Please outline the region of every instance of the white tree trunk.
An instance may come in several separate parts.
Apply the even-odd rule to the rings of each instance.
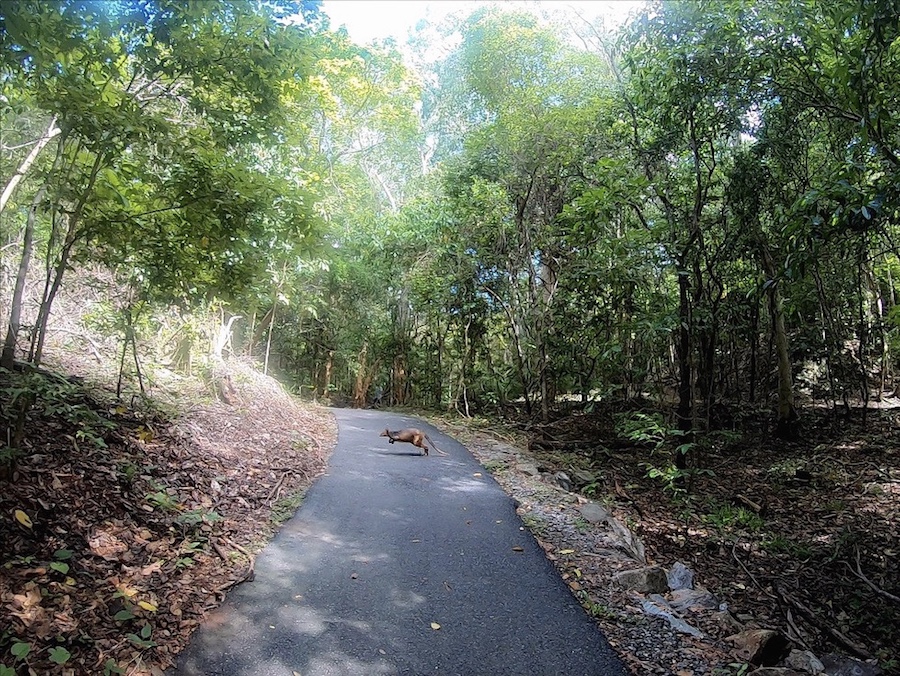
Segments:
[[[37,142],[35,146],[23,162],[7,184],[0,196],[0,212],[2,212],[20,181],[25,175],[42,149],[56,136],[61,133],[61,129],[55,125],[57,118],[54,116],[49,126],[47,131]]]

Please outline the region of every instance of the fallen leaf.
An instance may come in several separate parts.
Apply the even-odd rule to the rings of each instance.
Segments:
[[[431,622],[431,625],[430,625],[433,630],[437,630],[441,629],[441,625],[435,622]]]
[[[147,601],[138,601],[138,605],[145,610],[152,612],[157,612],[157,606]]]
[[[558,554],[563,555],[570,554],[574,553],[575,549],[562,549],[564,550],[559,550]]]
[[[162,561],[157,561],[143,567],[140,572],[142,576],[149,576],[161,570],[163,563]]]
[[[138,592],[136,588],[123,584],[117,586],[117,591],[123,596],[127,598],[131,598],[135,596]]]
[[[33,524],[30,518],[24,511],[17,509],[14,513],[16,520],[22,525],[28,528],[32,528]]]

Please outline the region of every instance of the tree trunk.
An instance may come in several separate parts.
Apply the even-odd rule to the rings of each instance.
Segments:
[[[689,284],[687,271],[680,263],[677,270],[678,275],[679,297],[679,325],[676,343],[676,352],[678,363],[679,382],[678,387],[678,403],[676,411],[677,427],[683,434],[685,438],[684,443],[688,442],[686,437],[691,433],[693,426],[692,416],[693,402],[693,393],[692,382],[693,370],[691,364],[691,337],[690,332],[691,312],[689,296]],[[682,470],[687,468],[687,459],[685,454],[676,449],[674,460],[675,468]]]
[[[60,258],[56,266],[50,270],[52,283],[48,277],[49,286],[45,286],[45,293],[39,310],[29,356],[29,360],[36,366],[40,364],[49,321],[49,317],[53,302],[61,286],[62,279],[68,264],[68,259],[75,242],[75,223],[74,215],[69,217],[69,226],[67,232],[66,241],[60,253]]]
[[[59,260],[54,269],[50,264],[53,241],[48,242],[48,276],[47,283],[53,277],[52,284],[45,285],[45,291],[39,311],[29,357],[36,366],[40,364],[52,304],[60,288],[64,273],[67,268],[69,257],[78,237],[78,224],[84,208],[91,193],[100,169],[106,158],[99,153],[95,158],[87,181],[72,212],[67,216],[68,226],[66,236],[60,254]]]
[[[333,374],[334,356],[334,349],[329,349],[326,354],[326,359],[322,381],[321,390],[321,395],[323,398],[328,396],[330,389]]]
[[[0,359],[0,366],[7,369],[11,369],[13,365],[21,319],[21,311],[26,280],[33,250],[34,223],[36,216],[36,212],[46,192],[46,186],[42,186],[36,193],[29,211],[24,232],[22,255],[16,279],[11,306],[7,333]]]
[[[61,129],[56,126],[56,116],[54,116],[50,123],[46,132],[38,141],[35,146],[20,166],[16,172],[7,184],[0,196],[0,214],[2,212],[20,181],[26,174],[42,149],[56,136],[61,133]]]
[[[775,345],[778,379],[778,400],[775,436],[786,439],[795,439],[799,433],[798,422],[798,415],[795,409],[792,381],[791,365],[784,319],[783,300],[780,286],[776,281],[776,273],[774,261],[766,244],[760,240],[759,244],[761,256],[766,275],[770,283],[768,289],[770,314]]]
[[[268,376],[268,371],[271,349],[271,345],[275,315],[276,304],[274,302],[271,310],[270,315],[264,362],[264,374]]]

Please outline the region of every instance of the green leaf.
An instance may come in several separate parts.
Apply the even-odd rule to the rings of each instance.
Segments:
[[[27,656],[31,649],[30,643],[17,642],[19,643],[14,643],[11,649],[11,653],[18,659],[23,659]]]
[[[49,567],[54,570],[63,574],[67,574],[69,571],[69,565],[63,562],[51,562]]]
[[[50,660],[55,663],[61,665],[66,663],[72,655],[64,647],[54,647],[49,649],[50,656]]]
[[[149,624],[145,624],[142,628],[140,633],[141,637],[145,639],[149,639],[153,630]]]
[[[135,633],[130,633],[126,635],[126,639],[130,642],[135,646],[141,648],[150,648],[154,647],[158,644],[156,642],[140,638]]]
[[[110,658],[105,663],[103,672],[104,676],[111,676],[114,674],[119,675],[125,673],[124,669],[117,664],[114,659]]]
[[[121,622],[129,620],[134,619],[135,615],[129,610],[125,609],[116,613],[114,617],[115,621]]]
[[[61,561],[70,559],[73,553],[71,550],[65,549],[60,549],[54,552],[54,558]]]
[[[15,670],[0,663],[0,676],[16,676]]]

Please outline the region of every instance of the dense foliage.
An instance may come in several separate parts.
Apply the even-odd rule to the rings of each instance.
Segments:
[[[777,432],[788,437],[799,431],[798,396],[849,409],[893,392],[897,336],[895,304],[898,128],[891,111],[898,97],[898,9],[895,2],[803,2],[653,3],[615,36],[583,21],[572,31],[532,16],[483,9],[439,27],[421,26],[411,42],[422,72],[420,177],[396,155],[390,174],[407,188],[407,200],[369,200],[369,210],[346,221],[327,272],[314,276],[320,312],[304,324],[294,320],[278,333],[291,371],[322,397],[332,390],[361,404],[378,388],[394,403],[454,407],[465,413],[515,406],[546,419],[566,401],[646,398],[675,405],[674,429],[686,434],[731,423],[735,410],[773,406]],[[456,47],[430,62],[424,46],[432,34],[457,37]],[[344,204],[330,214],[339,222],[349,217]]]
[[[116,303],[123,343],[134,348],[137,316],[176,306],[182,312],[216,310],[236,352],[260,355],[304,393],[366,405],[374,401],[458,409],[462,412],[519,410],[546,420],[561,407],[607,399],[642,399],[673,407],[672,431],[690,436],[733,422],[735,411],[771,407],[779,434],[796,435],[801,421],[799,398],[846,408],[893,393],[898,358],[896,294],[900,126],[900,8],[896,0],[651,3],[615,35],[581,17],[566,22],[484,7],[436,26],[422,22],[410,38],[406,63],[395,43],[356,46],[343,31],[332,31],[315,3],[23,0],[3,3],[2,32],[4,310],[9,319],[4,364],[20,353],[39,363],[51,307],[67,271],[111,270],[126,291]],[[42,278],[37,315],[22,319],[28,275]]]
[[[511,405],[546,419],[565,401],[642,397],[675,404],[675,425],[683,433],[715,427],[734,403],[766,406],[772,394],[780,433],[796,434],[799,395],[847,406],[892,391],[897,339],[894,284],[898,198],[898,15],[896,1],[652,3],[615,35],[583,19],[565,24],[487,8],[434,25],[420,24],[410,40],[412,71],[394,44],[356,46],[345,33],[331,31],[315,4],[140,0],[115,2],[5,2],[2,19],[3,170],[4,306],[11,319],[4,360],[9,367],[18,344],[25,282],[35,248],[45,280],[26,356],[39,363],[50,310],[67,270],[111,269],[128,291],[118,309],[126,343],[137,314],[170,305],[217,309],[245,352],[260,351],[304,392],[365,403],[381,390],[391,403],[502,411]],[[437,35],[451,48],[440,54],[430,47]]]

